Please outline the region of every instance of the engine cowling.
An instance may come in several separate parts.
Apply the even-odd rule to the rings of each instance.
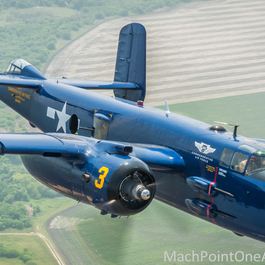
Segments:
[[[136,214],[144,210],[151,202],[155,194],[155,179],[149,167],[142,161],[134,157],[124,155],[101,153],[93,162],[89,159],[90,162],[87,167],[87,173],[89,176],[89,182],[85,184],[85,192],[90,203],[100,210],[103,215],[109,213],[115,216],[126,216]]]

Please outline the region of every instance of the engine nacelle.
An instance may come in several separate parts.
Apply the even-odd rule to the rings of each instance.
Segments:
[[[6,137],[4,147],[5,152],[9,153],[22,154],[22,160],[25,166],[32,175],[38,180],[47,186],[66,196],[82,202],[90,204],[101,210],[102,214],[110,213],[115,216],[126,216],[138,213],[145,209],[151,202],[155,194],[155,179],[148,165],[140,159],[130,155],[133,151],[133,147],[119,142],[103,141],[93,138],[82,137],[74,135],[56,134],[57,137],[48,135],[42,136],[37,135],[31,136],[36,142],[37,147],[29,152],[27,140],[23,142],[23,148],[14,151],[14,139]],[[161,157],[165,157],[164,152]],[[41,141],[42,146],[38,145]]]
[[[94,157],[94,159],[89,158],[88,163],[86,167],[87,171],[84,182],[85,192],[90,203],[100,210],[103,215],[109,213],[117,216],[126,216],[136,214],[145,209],[151,202],[155,194],[155,179],[149,167],[142,161],[136,158],[125,155],[101,153],[100,156]]]

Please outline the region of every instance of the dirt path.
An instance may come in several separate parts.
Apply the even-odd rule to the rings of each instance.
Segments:
[[[118,36],[120,28],[130,22],[141,22],[147,29],[147,90],[146,105],[163,105],[166,98],[170,104],[176,103],[261,92],[265,91],[265,1],[259,0],[230,0],[220,1],[214,0],[179,5],[176,9],[169,12],[159,13],[142,16],[129,17],[117,19],[105,22],[69,45],[56,56],[47,69],[46,75],[50,77],[65,77],[105,80],[113,80]],[[112,95],[112,91],[106,93]]]
[[[71,207],[56,214],[46,221],[45,228],[49,236],[53,242],[60,255],[63,259],[66,265],[70,265],[74,264],[83,265],[89,264],[94,265],[99,265],[99,263],[93,259],[93,253],[89,250],[76,230],[76,223],[81,220],[76,217],[80,211],[83,211],[89,205],[79,204]]]

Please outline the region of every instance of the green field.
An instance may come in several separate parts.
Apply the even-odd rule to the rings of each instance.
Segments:
[[[163,264],[164,260],[164,250],[170,255],[174,251],[185,255],[192,252],[199,253],[206,250],[209,253],[227,253],[241,251],[245,253],[258,254],[263,255],[264,247],[264,243],[247,238],[238,237],[231,232],[215,226],[157,201],[153,201],[150,207],[140,214],[128,218],[112,219],[108,216],[101,216],[98,210],[92,208],[84,205],[74,212],[75,218],[80,217],[82,221],[78,225],[78,233],[64,228],[54,231],[56,237],[60,238],[60,243],[64,250],[69,250],[69,242],[73,243],[72,247],[74,251],[78,251],[77,255],[82,262],[89,259],[91,264]],[[206,261],[202,264],[213,264]],[[251,264],[248,262],[242,262],[242,264]],[[75,243],[77,237],[79,242]],[[68,259],[70,254],[68,251]]]
[[[3,244],[5,248],[10,248],[15,249],[21,252],[26,248],[33,253],[34,259],[38,265],[54,264],[58,264],[46,245],[42,239],[35,235],[29,236],[22,236],[12,235],[8,236],[0,233],[0,244]],[[57,212],[59,212],[76,204],[76,202],[65,197],[58,197],[53,199],[48,199],[32,200],[31,203],[37,205],[39,205],[42,211],[36,216],[32,218],[33,223],[32,227],[21,230],[15,229],[7,229],[1,233],[30,233],[34,232],[42,234],[49,238],[46,232],[45,228],[45,224],[48,219]],[[0,257],[0,264],[26,264],[17,258],[15,259],[9,259]],[[52,243],[51,239],[49,243]]]
[[[6,247],[18,250],[21,252],[26,248],[31,252],[33,253],[33,259],[37,262],[35,263],[40,264],[53,265],[58,264],[47,247],[43,240],[37,236],[21,236],[11,235],[9,236],[5,235],[1,235],[0,238],[0,244],[2,244]],[[10,265],[16,264],[19,265],[25,264],[23,261],[17,258],[15,259],[1,258],[0,260],[0,264],[3,265],[7,264]]]
[[[265,93],[265,92],[252,94],[221,98],[185,103],[176,104],[170,106],[170,111],[185,115],[186,116],[203,121],[210,124],[215,124],[214,120],[215,121],[224,122],[231,124],[239,124],[240,126],[238,129],[238,134],[250,137],[257,138],[265,138],[265,135],[264,131],[265,127],[265,109],[264,105],[265,97]],[[233,127],[226,126],[227,129],[233,131]],[[164,109],[164,106],[159,107]]]

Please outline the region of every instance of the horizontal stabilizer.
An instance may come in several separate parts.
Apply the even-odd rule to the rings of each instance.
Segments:
[[[4,75],[0,75],[0,87],[1,85],[6,86],[14,86],[30,88],[36,89],[41,87],[42,82],[38,82],[36,79],[36,81],[31,79],[32,80],[21,78],[15,78],[8,76]]]
[[[100,89],[105,90],[103,89],[111,90],[115,89],[133,90],[137,90],[139,89],[138,86],[132,83],[116,82],[97,81],[95,80],[89,80],[73,79],[64,78],[60,79],[50,79],[48,80],[59,84],[64,84],[73,86],[85,89]]]

